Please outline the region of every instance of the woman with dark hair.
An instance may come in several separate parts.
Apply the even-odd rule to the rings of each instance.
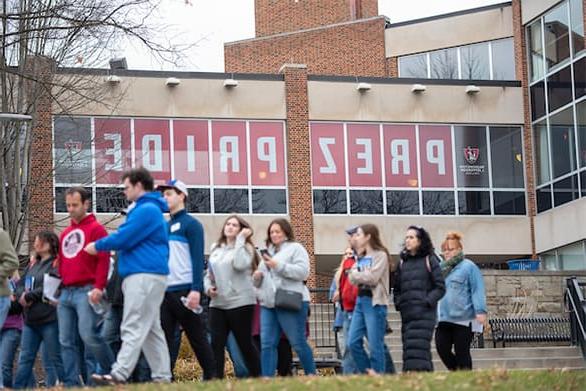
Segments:
[[[358,258],[349,275],[349,279],[352,284],[359,287],[349,331],[349,347],[357,369],[360,373],[381,374],[385,372],[385,362],[384,339],[387,321],[387,308],[389,301],[389,256],[388,251],[381,241],[378,228],[372,224],[364,224],[359,227],[353,238],[354,248]],[[363,343],[365,336],[368,342],[370,357],[366,354]]]
[[[306,322],[308,315],[310,297],[309,292],[304,282],[309,276],[309,257],[307,252],[301,244],[295,241],[293,230],[289,222],[285,219],[275,219],[269,224],[266,241],[267,249],[261,251],[263,261],[253,276],[256,285],[263,293],[259,295],[261,302],[261,339],[261,360],[262,376],[269,377],[274,376],[277,365],[277,349],[282,331],[284,332],[292,347],[297,353],[306,375],[313,375],[317,372],[311,349],[306,339]]]
[[[404,247],[400,255],[401,261],[397,273],[394,286],[394,301],[396,309],[401,313],[402,325],[403,365],[403,371],[433,371],[431,352],[431,341],[436,322],[438,301],[442,298],[445,292],[445,286],[439,262],[434,253],[433,245],[429,235],[422,227],[410,226],[407,231],[405,238]]]
[[[45,369],[48,387],[55,386],[56,381],[63,378],[63,368],[60,349],[56,306],[46,301],[43,296],[44,275],[48,274],[56,276],[58,272],[57,257],[59,253],[59,237],[51,231],[42,231],[36,235],[33,246],[35,253],[17,285],[16,296],[23,308],[24,318],[24,325],[22,333],[21,348],[15,380],[14,388],[25,388],[29,385],[36,356],[42,342],[48,360],[42,360]]]
[[[256,377],[260,375],[259,354],[252,342],[252,323],[256,299],[251,277],[258,264],[258,255],[251,240],[253,232],[249,224],[243,219],[235,214],[227,218],[224,224],[219,238],[212,248],[208,262],[208,269],[204,279],[204,290],[211,299],[209,312],[212,346],[216,362],[216,375],[220,378],[224,378],[224,353],[229,333],[233,333],[250,375]]]

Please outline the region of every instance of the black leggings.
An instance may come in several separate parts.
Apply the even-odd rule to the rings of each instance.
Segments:
[[[170,350],[175,343],[178,323],[182,327],[201,367],[202,367],[204,380],[208,380],[215,377],[215,367],[214,356],[206,335],[206,329],[201,317],[183,305],[180,297],[189,295],[189,291],[169,291],[165,293],[164,300],[161,307],[161,324],[164,331],[167,344]],[[171,362],[171,370],[173,371],[176,362]],[[170,354],[173,359],[174,357]]]
[[[277,368],[277,374],[282,377],[291,376],[293,375],[292,368],[293,357],[292,348],[288,340],[285,336],[281,336],[277,349],[278,353]],[[253,341],[258,351],[262,350],[261,349],[260,335],[256,335],[253,337]]]
[[[470,348],[473,336],[470,326],[464,326],[448,322],[440,322],[436,330],[435,340],[436,348],[441,359],[445,366],[451,371],[458,370],[472,370],[472,360],[470,352]],[[451,352],[453,346],[455,354]]]
[[[255,305],[248,305],[228,310],[225,310],[211,307],[209,312],[210,316],[210,328],[212,343],[212,347],[216,362],[216,375],[222,379],[224,376],[225,348],[229,333],[232,332],[240,350],[251,377],[258,377],[260,374],[260,364],[259,353],[252,341],[252,322]]]

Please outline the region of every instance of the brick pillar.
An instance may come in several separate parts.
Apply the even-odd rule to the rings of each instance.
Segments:
[[[523,98],[524,120],[524,129],[523,133],[524,145],[524,155],[526,179],[526,193],[528,209],[528,214],[530,221],[530,229],[532,258],[536,258],[535,233],[535,217],[537,210],[535,192],[535,183],[533,157],[533,136],[530,113],[530,104],[528,74],[528,67],[525,30],[522,23],[521,0],[512,0],[513,19],[516,78],[521,81]]]
[[[28,223],[28,237],[31,244],[37,231],[45,229],[52,229],[54,224],[53,207],[53,173],[52,148],[53,144],[52,133],[52,99],[49,90],[53,76],[54,62],[46,57],[35,57],[28,60],[27,73],[33,78],[28,87],[28,91],[34,106],[32,129],[30,170],[29,186]]]
[[[308,280],[308,286],[313,289],[317,286],[315,254],[314,253],[314,238],[310,154],[310,145],[307,84],[307,66],[302,64],[284,64],[279,71],[284,74],[286,95],[287,129],[287,170],[288,174],[289,210],[290,218],[297,240],[305,246],[310,256],[310,276]]]
[[[387,71],[387,76],[391,78],[395,78],[399,77],[398,70],[398,57],[394,56],[396,57],[390,57],[386,59]]]

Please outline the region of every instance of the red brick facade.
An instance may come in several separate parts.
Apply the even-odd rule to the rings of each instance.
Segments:
[[[309,116],[308,112],[307,69],[304,65],[286,64],[281,68],[285,78],[286,92],[287,131],[287,163],[289,200],[288,200],[290,220],[294,228],[296,239],[304,244],[310,256],[310,276],[308,280],[308,287],[316,287],[316,266],[314,250],[314,237],[310,153]]]
[[[376,0],[255,0],[255,27],[256,37],[262,37],[285,32],[292,32],[332,24],[366,18],[378,15],[378,5]]]
[[[387,76],[391,78],[395,78],[399,77],[398,66],[398,57],[394,56],[396,57],[390,57],[386,59],[387,69]]]
[[[225,44],[225,70],[229,73],[277,73],[284,63],[300,63],[307,64],[309,74],[343,75],[348,76],[386,76],[384,32],[385,19],[381,17],[361,21],[326,27],[306,31]]]
[[[516,72],[516,78],[521,81],[523,97],[524,125],[523,139],[524,143],[524,150],[526,181],[526,190],[528,211],[528,215],[530,219],[530,226],[532,257],[536,259],[535,232],[535,224],[534,220],[537,210],[535,192],[535,183],[533,159],[533,144],[532,129],[530,113],[530,99],[528,89],[528,84],[527,51],[526,47],[525,30],[522,23],[522,12],[520,0],[513,0],[512,4],[513,18],[514,44]]]
[[[53,166],[51,157],[53,152],[52,123],[52,96],[45,90],[52,82],[54,62],[47,58],[37,57],[30,61],[28,71],[34,75],[39,84],[31,83],[30,90],[35,96],[36,113],[34,117],[31,146],[32,152],[30,166],[30,187],[28,231],[29,243],[33,241],[35,236],[38,231],[52,228],[54,222],[53,209]]]

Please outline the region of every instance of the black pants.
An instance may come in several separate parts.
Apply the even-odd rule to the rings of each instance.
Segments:
[[[208,380],[216,377],[215,370],[215,364],[213,352],[206,335],[206,328],[202,321],[201,317],[183,305],[180,298],[183,296],[187,297],[189,290],[181,291],[166,292],[161,308],[161,322],[165,335],[166,340],[169,347],[173,346],[176,335],[177,325],[180,324],[186,335],[190,345],[203,371],[204,380]],[[173,371],[175,364],[174,359],[171,363],[171,370]]]
[[[254,309],[255,305],[248,305],[228,310],[226,310],[210,307],[210,312],[209,310],[212,347],[216,361],[216,375],[221,378],[224,378],[225,349],[228,336],[230,332],[232,332],[240,350],[251,377],[258,377],[260,374],[260,362],[259,353],[252,341],[252,324]]]
[[[436,330],[435,340],[436,348],[441,359],[445,366],[451,371],[458,370],[472,370],[472,360],[470,352],[470,348],[473,336],[470,326],[464,326],[447,322],[440,322]],[[455,354],[451,352],[453,346]]]
[[[277,372],[278,376],[284,377],[293,375],[292,371],[292,367],[293,357],[292,348],[287,338],[282,336],[279,341],[277,349],[278,353],[277,368]],[[261,351],[260,335],[253,336],[253,341],[258,351]]]

